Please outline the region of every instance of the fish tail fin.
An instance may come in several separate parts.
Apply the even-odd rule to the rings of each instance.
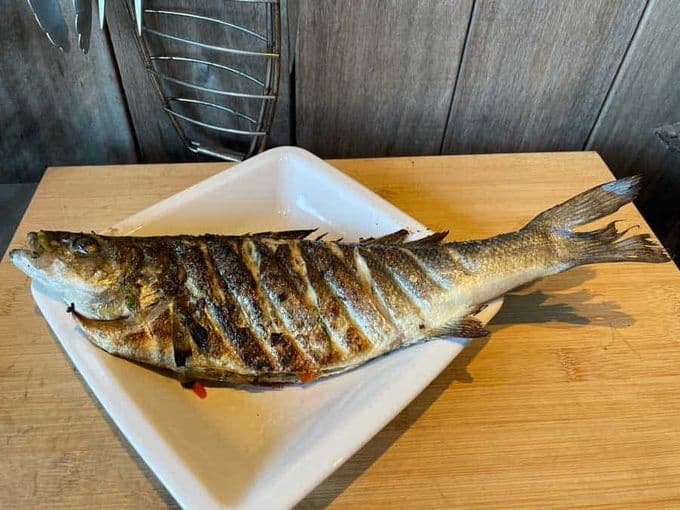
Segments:
[[[638,262],[659,263],[668,262],[670,258],[662,246],[658,245],[652,238],[650,234],[639,234],[621,240],[624,235],[637,226],[620,231],[616,227],[616,222],[612,222],[604,228],[588,232],[570,233],[567,239],[567,245],[575,265],[582,265],[607,262]]]
[[[641,176],[632,176],[607,183],[588,190],[540,214],[526,226],[532,228],[548,229],[558,240],[558,250],[567,263],[572,266],[596,263],[631,261],[657,263],[670,261],[670,258],[664,249],[653,240],[649,234],[641,234],[622,239],[631,229],[619,230],[615,227],[617,222],[612,222],[603,228],[587,232],[574,232],[572,228],[584,225],[612,214],[624,205],[633,201],[640,189]]]

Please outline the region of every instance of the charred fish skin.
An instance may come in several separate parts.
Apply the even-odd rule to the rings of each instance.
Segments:
[[[583,232],[574,229],[611,214],[637,196],[640,180],[636,176],[600,185],[540,214],[521,229],[487,239],[445,243],[446,231],[410,242],[404,230],[379,238],[347,243],[305,239],[312,231],[270,232],[237,236],[108,237],[95,234],[44,231],[28,234],[28,250],[12,250],[11,261],[30,276],[59,291],[72,307],[75,320],[94,344],[115,355],[170,370],[180,379],[195,378],[241,383],[293,383],[344,372],[391,351],[442,336],[478,337],[489,333],[474,316],[481,304],[525,283],[581,265],[604,262],[666,262],[670,257],[645,234],[627,236],[612,223],[600,229]]]

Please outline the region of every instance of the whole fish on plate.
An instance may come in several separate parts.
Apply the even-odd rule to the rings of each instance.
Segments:
[[[342,372],[391,351],[442,336],[477,337],[489,334],[474,316],[486,302],[530,281],[581,265],[604,262],[666,262],[670,257],[645,234],[627,237],[612,223],[596,230],[576,233],[573,229],[613,213],[636,196],[640,180],[636,176],[598,186],[544,212],[517,231],[482,240],[443,243],[446,233],[437,233],[415,241],[406,241],[407,231],[354,243],[305,239],[312,231],[286,231],[234,236],[219,235],[148,237],[115,237],[92,234],[46,231],[28,233],[28,249],[11,251],[11,259],[18,268],[62,295],[80,326],[92,343],[115,355],[174,371],[179,378],[262,383],[298,382]]]

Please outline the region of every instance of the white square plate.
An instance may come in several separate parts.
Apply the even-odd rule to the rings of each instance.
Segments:
[[[124,435],[184,508],[289,508],[351,456],[426,387],[464,347],[465,340],[437,340],[388,355],[354,371],[307,385],[265,390],[245,387],[209,387],[205,401],[182,389],[177,381],[110,355],[89,344],[65,310],[65,306],[34,284],[32,291],[37,304],[78,370]],[[353,180],[306,151],[293,148],[275,148],[204,181],[112,227],[116,233],[141,235],[191,233],[238,233],[312,227],[349,240],[388,233],[401,228],[424,233],[423,226]],[[498,299],[480,314],[485,323],[496,313],[502,301]]]

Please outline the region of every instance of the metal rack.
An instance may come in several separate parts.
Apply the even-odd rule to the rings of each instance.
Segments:
[[[143,60],[165,110],[183,142],[190,151],[230,161],[240,161],[262,150],[272,127],[278,94],[281,68],[281,17],[279,0],[224,0],[220,3],[167,0],[181,7],[147,7],[162,0],[125,0],[128,11],[136,25],[135,38]],[[28,4],[41,28],[52,43],[63,51],[69,51],[68,28],[57,0],[28,0]],[[92,14],[92,0],[73,0],[75,15],[74,24],[78,37],[78,46],[86,54],[89,48]],[[202,14],[201,9],[216,7],[222,12],[229,5],[234,7],[229,14],[236,14],[237,6],[246,6],[262,20],[261,27],[247,27],[235,21]],[[216,44],[195,36],[196,24],[224,30]],[[105,0],[98,0],[100,28],[105,24]],[[221,44],[220,40],[229,40],[234,32],[244,37],[240,44]],[[253,72],[247,61],[264,62],[259,71]],[[175,26],[176,32],[160,28],[157,20],[166,20],[166,25]],[[202,76],[202,80],[181,77],[191,73]],[[246,60],[238,62],[220,61],[226,57]],[[226,84],[215,75],[226,76],[231,76]],[[198,30],[201,35],[211,30]],[[208,120],[217,114],[217,121]]]
[[[262,33],[225,19],[198,14],[187,10],[146,8],[140,7],[141,2],[135,2],[135,13],[132,4],[128,2],[131,16],[136,18],[138,46],[166,112],[187,148],[193,152],[231,161],[240,161],[264,149],[273,122],[279,86],[280,74],[281,21],[279,0],[227,0],[227,3],[260,4],[264,11],[265,26]],[[202,23],[237,32],[265,47],[261,51],[247,47],[232,47],[213,44],[180,34],[152,28],[148,22],[151,17],[180,19],[188,23]],[[256,90],[244,92],[241,87],[217,87],[207,86],[175,76],[162,68],[160,64],[170,62],[176,66],[203,67],[217,73],[230,73],[234,85],[239,81],[244,81]],[[240,150],[222,145],[188,134],[186,125],[197,126],[205,130],[232,135],[245,141]],[[234,55],[249,59],[263,59],[265,63],[264,76],[256,76],[236,66],[219,62],[214,55]],[[180,107],[190,105],[198,111],[208,109],[219,112],[223,121],[220,125],[206,121],[195,113],[186,113]],[[230,105],[221,103],[219,98],[238,98],[241,103],[257,104],[255,114],[241,111]],[[180,50],[154,52],[151,43],[153,38],[172,42]],[[167,84],[173,84],[179,92],[168,94]],[[199,49],[205,56],[195,56],[188,48]],[[247,127],[241,127],[245,121]]]

